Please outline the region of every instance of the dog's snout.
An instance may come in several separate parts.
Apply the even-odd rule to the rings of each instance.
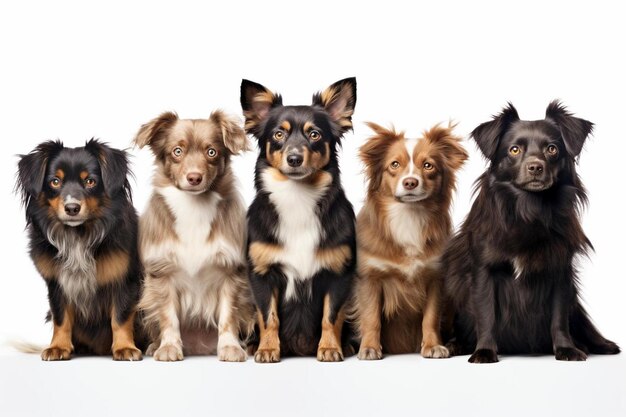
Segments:
[[[203,177],[202,178],[202,174],[198,173],[189,173],[186,178],[187,178],[188,183],[193,186],[199,185],[202,181]]]
[[[542,174],[545,168],[544,163],[541,161],[531,161],[533,162],[528,162],[526,165],[527,171],[532,175],[538,175]]]
[[[80,204],[72,203],[68,203],[70,204],[65,204],[64,209],[67,215],[71,216],[75,216],[79,214],[81,208]]]
[[[413,177],[409,177],[404,179],[402,183],[404,188],[407,190],[412,190],[416,188],[419,184],[419,180],[417,178]]]
[[[302,165],[303,161],[303,156],[299,154],[292,154],[287,156],[287,162],[289,166],[294,167],[298,167]]]

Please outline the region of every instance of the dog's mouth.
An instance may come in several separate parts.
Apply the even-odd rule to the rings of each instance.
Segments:
[[[416,203],[421,201],[427,198],[429,196],[425,193],[406,193],[408,194],[396,195],[395,197],[397,201],[404,203]]]
[[[308,178],[314,174],[315,170],[308,168],[284,168],[279,171],[283,174],[290,179],[295,180],[303,180]]]
[[[529,181],[522,184],[521,183],[521,188],[522,188],[527,191],[536,192],[544,191],[552,186],[552,182],[551,181],[547,181],[535,179]]]

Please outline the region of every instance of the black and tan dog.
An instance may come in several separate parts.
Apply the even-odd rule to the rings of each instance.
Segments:
[[[339,361],[343,359],[342,332],[344,317],[344,304],[349,294],[355,270],[355,222],[353,208],[346,198],[340,183],[337,148],[344,133],[352,128],[351,119],[356,101],[356,79],[349,78],[335,83],[319,94],[315,94],[311,105],[283,106],[281,96],[254,82],[243,80],[241,87],[241,102],[246,121],[245,130],[256,137],[260,149],[255,172],[256,196],[248,212],[248,256],[250,271],[249,278],[257,307],[260,343],[254,359],[258,362],[278,362],[282,355],[316,355],[319,361]]]
[[[137,247],[137,215],[132,205],[126,153],[91,139],[84,147],[67,148],[59,141],[44,142],[20,159],[17,188],[21,191],[26,211],[27,227],[30,239],[30,255],[48,287],[50,310],[49,318],[53,321],[54,331],[50,346],[42,352],[42,360],[68,360],[74,351],[83,353],[112,354],[114,360],[140,360],[142,356],[134,341],[138,321],[135,317],[136,305],[140,296],[142,276]]]

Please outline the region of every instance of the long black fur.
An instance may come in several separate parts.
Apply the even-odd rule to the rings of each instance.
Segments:
[[[455,339],[451,344],[456,354],[474,353],[468,361],[475,363],[497,362],[497,353],[511,354],[552,353],[560,360],[585,360],[587,353],[614,354],[620,351],[616,344],[604,338],[593,325],[579,300],[575,261],[577,256],[586,254],[592,247],[579,222],[579,212],[588,199],[575,168],[577,158],[593,126],[591,122],[572,116],[559,102],[555,101],[548,106],[544,120],[522,122],[511,103],[491,121],[481,124],[472,132],[472,136],[491,165],[475,184],[476,199],[458,234],[451,240],[443,258],[446,291],[456,308]],[[531,163],[539,163],[554,181],[549,188],[539,191],[530,191],[520,185],[520,178],[531,173]],[[558,156],[549,155],[546,149],[551,143],[558,148]],[[510,155],[512,146],[519,146],[521,153],[515,156]]]

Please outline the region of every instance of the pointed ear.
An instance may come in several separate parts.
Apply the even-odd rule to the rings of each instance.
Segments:
[[[107,195],[114,196],[121,192],[125,192],[130,197],[130,185],[127,179],[127,175],[129,174],[128,161],[126,152],[118,149],[112,148],[101,142],[95,139],[91,139],[85,144],[85,149],[98,159],[100,167],[104,189]]]
[[[210,120],[219,126],[221,130],[222,137],[224,144],[231,154],[235,155],[243,151],[249,150],[250,148],[246,135],[237,118],[228,115],[220,110],[215,110],[210,116]]]
[[[352,117],[356,103],[357,94],[356,87],[356,77],[351,77],[339,81],[333,84],[323,91],[313,96],[313,105],[320,105],[326,110],[334,121],[341,127],[342,133],[344,133],[348,130],[352,129]]]
[[[444,127],[439,124],[424,133],[424,138],[435,146],[440,150],[445,163],[451,170],[455,171],[461,167],[469,157],[468,153],[461,144],[462,138],[454,134],[453,130],[456,125],[450,122],[447,127]]]
[[[162,138],[164,134],[178,119],[177,113],[171,112],[163,112],[160,116],[141,126],[141,127],[134,140],[135,145],[141,148],[147,145],[151,147],[156,155],[158,153],[155,147],[158,141]]]
[[[490,160],[494,157],[498,147],[500,139],[509,128],[512,123],[519,120],[519,117],[517,111],[510,102],[499,114],[495,116],[492,121],[483,123],[473,130],[471,134],[484,156]]]
[[[20,192],[23,204],[27,205],[30,199],[35,197],[42,192],[45,179],[46,168],[49,161],[64,148],[62,142],[58,141],[47,141],[40,144],[32,151],[26,155],[21,155],[18,164],[18,171],[16,187],[15,191]]]
[[[240,100],[245,119],[245,130],[249,133],[256,134],[259,124],[265,120],[271,108],[282,105],[282,96],[273,93],[265,87],[260,84],[244,79],[241,84]]]
[[[370,122],[366,122],[366,125],[372,129],[375,135],[370,137],[359,149],[359,155],[366,167],[365,172],[368,179],[368,191],[376,191],[380,186],[382,175],[385,169],[384,165],[388,148],[399,140],[404,140],[404,132],[396,132],[394,128],[387,129],[377,124]]]
[[[575,117],[570,113],[564,105],[557,100],[553,100],[546,109],[546,120],[551,121],[557,125],[561,133],[567,152],[574,158],[579,155],[582,150],[585,141],[593,129],[593,123],[583,119]]]

